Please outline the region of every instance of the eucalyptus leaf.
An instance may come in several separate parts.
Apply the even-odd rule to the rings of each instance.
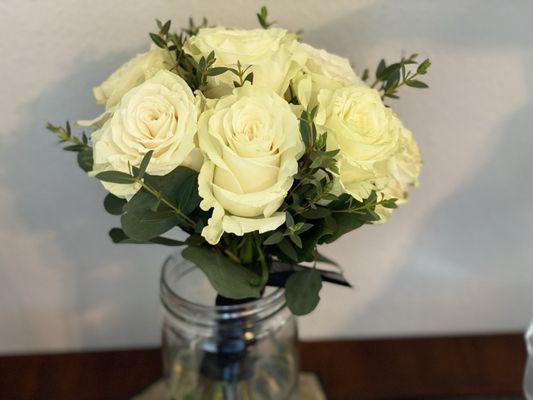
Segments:
[[[154,204],[157,200],[154,196],[141,188],[124,207],[124,213],[121,218],[121,222],[122,228],[128,237],[135,240],[148,241],[168,231],[178,224],[179,219],[173,211],[162,207],[156,213],[152,209]]]
[[[330,243],[336,240],[344,234],[349,232],[362,226],[367,222],[362,218],[360,214],[351,213],[345,212],[339,212],[331,214],[335,222],[335,231],[333,234],[325,236],[321,239],[320,243]]]
[[[123,212],[123,206],[128,202],[124,199],[122,199],[110,193],[108,194],[107,194],[104,200],[104,207],[106,211],[110,214],[115,215],[121,215]]]
[[[93,166],[93,154],[92,148],[88,149],[77,153],[77,161],[79,166],[82,170],[86,172],[90,172],[92,170]]]
[[[146,153],[141,162],[139,168],[137,175],[141,179],[144,175],[148,166],[150,161],[153,154],[153,150],[151,150]]]
[[[308,314],[314,310],[320,301],[319,293],[322,287],[322,279],[319,271],[314,268],[296,272],[290,276],[285,285],[285,295],[288,306],[292,313],[299,316]]]
[[[126,173],[118,171],[106,171],[98,173],[95,177],[99,180],[112,183],[123,184],[130,184],[135,182],[135,178]]]
[[[205,248],[189,246],[183,250],[182,256],[193,263],[204,272],[214,289],[221,295],[227,298],[234,299],[249,298],[251,297],[256,298],[260,296],[262,288],[259,284],[260,282],[260,277],[250,270],[231,261],[219,253],[213,250]]]
[[[201,200],[198,193],[198,173],[192,169],[181,166],[179,166],[165,176],[160,176],[146,175],[145,182],[152,186],[157,190],[161,192],[162,196],[171,202],[185,214],[187,215],[197,208]]]

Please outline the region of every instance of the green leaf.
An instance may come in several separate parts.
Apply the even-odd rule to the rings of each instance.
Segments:
[[[412,80],[406,80],[405,82],[407,86],[415,88],[428,88],[429,86],[425,83],[421,81],[414,79],[410,79]]]
[[[391,198],[389,199],[385,199],[381,201],[381,205],[386,208],[391,209],[393,209],[398,208],[397,201],[399,199],[395,198]]]
[[[63,148],[63,150],[68,151],[79,152],[84,150],[88,147],[83,144],[73,144],[75,145],[70,145]]]
[[[231,261],[219,253],[211,249],[189,246],[183,250],[182,256],[193,263],[204,272],[211,284],[220,295],[232,299],[255,298],[260,297],[262,287],[259,285],[260,281],[260,277],[250,270]]]
[[[292,234],[289,236],[291,240],[295,245],[301,249],[303,246],[302,242],[300,238],[297,234]]]
[[[201,200],[198,193],[198,173],[192,169],[181,166],[179,166],[165,176],[160,176],[146,175],[145,182],[157,189],[165,198],[169,200],[186,215],[189,214],[197,208]]]
[[[307,223],[298,223],[297,226],[297,228],[294,233],[301,234],[307,231],[313,227],[313,224]]]
[[[253,84],[254,75],[253,72],[251,72],[245,77],[244,82],[248,81],[249,82],[251,83],[249,84]]]
[[[394,75],[399,74],[401,67],[402,63],[394,63],[384,69],[381,74],[381,78],[385,80],[389,80],[391,75]]]
[[[104,207],[107,212],[113,215],[121,215],[123,212],[123,206],[128,202],[124,199],[122,199],[110,193],[108,194],[107,194],[104,200]]]
[[[121,220],[122,227],[127,236],[135,240],[148,241],[168,231],[178,224],[179,219],[173,211],[166,208],[162,208],[156,212],[152,211],[153,204],[158,200],[152,194],[141,188],[123,208],[125,213],[122,215]]]
[[[208,75],[211,76],[216,76],[224,73],[228,71],[229,69],[226,67],[213,67],[208,70]]]
[[[102,181],[120,184],[130,184],[135,182],[135,178],[126,173],[118,171],[106,171],[98,173],[95,177]]]
[[[279,244],[278,242],[278,248],[290,259],[297,262],[298,260],[298,256],[296,251],[293,246],[288,240],[284,238]]]
[[[295,272],[287,281],[285,287],[285,295],[288,307],[294,315],[305,315],[313,311],[319,303],[320,299],[319,293],[322,287],[322,279],[319,271],[313,268],[307,270]]]
[[[308,148],[310,143],[310,137],[309,126],[306,119],[307,113],[305,110],[301,115],[300,117],[299,128],[301,134],[302,140],[306,148]]]
[[[422,75],[427,73],[427,71],[431,65],[431,61],[428,59],[426,59],[418,66],[417,71],[418,74]]]
[[[287,211],[285,214],[286,214],[286,226],[289,227],[293,226],[295,223],[293,216]]]
[[[88,149],[77,153],[77,161],[80,168],[86,172],[88,172],[92,170],[93,166],[93,152],[91,148]]]
[[[166,35],[169,31],[171,24],[171,20],[169,20],[161,27],[160,32],[161,35]]]
[[[186,245],[185,242],[169,238],[163,237],[158,236],[148,241],[140,241],[129,238],[122,229],[118,228],[113,228],[109,231],[109,235],[113,243],[136,244],[158,244],[168,246],[173,246],[173,247]]]
[[[277,231],[276,231],[267,238],[263,243],[263,245],[267,246],[277,244],[282,241],[284,237],[282,233]]]
[[[322,207],[316,207],[318,208],[306,210],[302,215],[302,216],[308,219],[319,219],[324,218],[329,215],[331,214],[331,212],[328,208]]]
[[[153,154],[153,150],[151,150],[147,152],[143,158],[140,164],[137,176],[141,179],[144,175],[148,166],[150,161]]]
[[[386,63],[384,59],[381,59],[376,70],[376,72],[375,74],[377,79],[381,79],[383,75],[383,71],[384,71],[386,67]]]
[[[332,235],[325,236],[321,242],[330,243],[336,240],[343,235],[347,233],[364,225],[367,221],[361,218],[361,214],[357,214],[346,212],[340,212],[336,213],[333,213],[332,216],[335,222],[335,231]]]
[[[159,35],[158,34],[150,33],[150,37],[152,40],[158,47],[163,48],[167,48],[167,44],[165,40]]]

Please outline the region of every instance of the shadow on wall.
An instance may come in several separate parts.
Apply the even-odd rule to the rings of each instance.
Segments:
[[[95,346],[112,346],[108,338],[130,345],[138,338],[157,338],[157,276],[165,254],[155,247],[131,246],[114,246],[107,237],[107,229],[121,222],[111,220],[102,207],[104,192],[96,181],[87,178],[77,166],[74,153],[63,152],[52,134],[45,130],[46,121],[61,124],[68,118],[86,119],[98,115],[102,108],[95,105],[91,95],[91,87],[103,79],[123,62],[133,54],[115,54],[101,61],[90,63],[79,62],[76,73],[55,84],[26,105],[21,113],[23,122],[15,131],[8,134],[9,141],[0,151],[1,174],[0,179],[0,204],[5,214],[0,231],[3,244],[0,254],[0,264],[6,267],[0,269],[3,291],[2,331],[0,341],[28,351],[27,343],[34,343],[37,348],[74,347],[90,343]],[[135,284],[147,280],[153,282],[154,290],[140,294]],[[146,268],[152,263],[154,268]]]
[[[445,7],[440,3],[421,0],[405,0],[401,2],[378,1],[306,34],[306,39],[319,41],[326,37],[334,44],[338,35],[355,38],[348,48],[333,49],[342,54],[356,54],[372,43],[400,43],[406,47],[414,38],[426,38],[431,43],[459,48],[492,51],[516,49],[525,55],[515,71],[524,73],[527,104],[516,110],[497,128],[489,133],[491,148],[479,149],[479,153],[488,151],[485,165],[425,214],[424,222],[404,253],[399,275],[387,277],[388,282],[356,318],[347,315],[346,325],[364,326],[368,322],[375,324],[377,314],[385,327],[392,319],[397,329],[408,331],[425,325],[441,334],[452,327],[486,326],[487,330],[513,325],[517,315],[528,315],[523,321],[524,328],[533,312],[531,297],[531,279],[521,279],[532,267],[533,231],[533,216],[531,182],[533,139],[533,77],[529,71],[533,70],[533,40],[530,17],[533,13],[533,3],[526,1],[447,1]],[[495,102],[505,102],[510,92],[505,93],[505,74],[494,75],[495,85],[503,87],[501,95]],[[462,145],[459,141],[446,140],[452,147],[432,150],[449,154],[450,163],[454,163],[454,147]],[[452,84],[469,86],[464,77],[458,76]],[[443,290],[435,291],[437,278],[443,281]],[[426,174],[433,163],[425,154]],[[472,316],[486,310],[481,320],[473,321]],[[420,305],[430,298],[432,309]],[[405,315],[405,327],[401,326],[399,315]],[[502,307],[496,299],[507,296]],[[430,54],[435,64],[439,61]],[[459,135],[470,135],[466,130]],[[378,26],[388,26],[383,31]],[[419,139],[425,133],[418,132]],[[483,69],[492,66],[480,65]],[[509,293],[515,293],[510,300]],[[485,308],[490,303],[490,311]]]

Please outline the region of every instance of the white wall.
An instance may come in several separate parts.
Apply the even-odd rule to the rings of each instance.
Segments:
[[[473,0],[331,1],[272,1],[267,5],[281,26],[305,29],[305,40],[351,58],[357,70],[376,65],[381,55],[395,60],[399,54],[417,51],[433,60],[428,91],[404,90],[401,101],[392,104],[419,139],[426,163],[420,188],[414,191],[410,203],[397,212],[388,225],[361,229],[323,250],[341,262],[356,290],[325,288],[318,311],[301,320],[303,338],[317,338],[435,334],[521,330],[533,315],[533,180],[533,23],[533,2]],[[255,27],[254,13],[262,2],[240,0],[231,2],[158,0],[148,2],[121,0],[3,0],[0,4],[0,253],[0,352],[154,345],[158,340],[158,268],[169,250],[161,247],[112,246],[105,232],[117,223],[100,207],[104,191],[75,167],[72,155],[60,151],[43,128],[47,120],[56,122],[98,115],[89,90],[128,57],[145,48],[154,18],[172,18],[181,25],[190,14],[211,16],[215,22]]]

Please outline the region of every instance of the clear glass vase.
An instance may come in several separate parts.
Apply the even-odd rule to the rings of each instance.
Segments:
[[[271,289],[260,299],[236,305],[215,306],[216,293],[200,270],[190,262],[183,260],[179,254],[175,254],[165,261],[162,272],[160,293],[163,312],[162,333],[162,344],[164,371],[169,399],[178,400],[289,400],[298,399],[298,377],[299,367],[297,345],[297,326],[295,318],[286,307],[283,289]]]

